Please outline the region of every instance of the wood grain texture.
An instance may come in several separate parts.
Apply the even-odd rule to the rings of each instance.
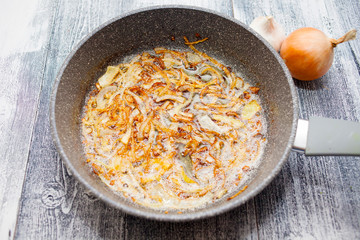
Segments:
[[[142,8],[154,6],[169,5],[179,5],[179,4],[187,6],[193,6],[205,8],[225,14],[231,16],[233,16],[233,12],[232,1],[230,0],[211,1],[209,0],[200,0],[196,1],[190,0],[184,0],[180,2],[176,0],[162,0],[144,1],[138,0],[132,1],[127,0],[123,1],[123,8],[127,10],[128,11],[130,11]]]
[[[59,1],[55,3],[55,22],[52,27],[52,34],[50,38],[49,53],[43,78],[43,86],[40,97],[40,102],[29,157],[26,180],[24,185],[21,206],[20,216],[18,220],[17,238],[38,239],[70,239],[74,238],[81,239],[99,239],[106,231],[106,220],[101,217],[106,212],[106,208],[102,202],[98,201],[89,193],[82,188],[69,174],[59,158],[55,149],[50,134],[48,116],[49,101],[51,90],[56,74],[65,58],[76,44],[91,31],[99,25],[121,13],[120,2],[116,6],[108,1],[95,2],[81,1],[72,2]],[[124,215],[118,211],[115,211],[110,219]],[[119,219],[117,229],[121,233],[121,219]],[[96,206],[89,212],[90,206]],[[78,212],[84,213],[79,215]]]
[[[45,1],[33,1],[24,3],[19,1],[3,2],[0,11],[0,85],[2,86],[0,90],[0,101],[1,105],[0,110],[0,159],[1,159],[0,170],[0,239],[12,238],[14,233],[23,183],[26,169],[31,139],[33,131],[36,113],[38,109],[39,99],[42,83],[42,77],[46,58],[48,53],[46,47],[48,43],[49,30],[52,22],[52,4]]]
[[[294,151],[278,176],[263,192],[237,209],[221,215],[200,221],[185,223],[171,223],[151,221],[127,215],[118,210],[108,206],[96,198],[71,176],[64,166],[53,145],[49,131],[48,112],[50,92],[55,76],[66,56],[80,40],[99,25],[122,13],[149,6],[178,3],[174,1],[131,1],[126,0],[74,1],[58,0],[34,9],[27,17],[33,23],[34,34],[21,49],[36,49],[30,53],[18,52],[17,48],[10,44],[0,50],[1,57],[0,62],[0,72],[12,76],[13,85],[9,91],[1,90],[0,99],[3,106],[8,102],[17,102],[12,106],[0,111],[0,131],[4,137],[0,138],[0,157],[5,160],[5,168],[0,165],[0,197],[3,201],[0,210],[10,212],[14,220],[3,224],[6,215],[0,214],[1,229],[13,230],[8,238],[12,238],[17,209],[19,205],[15,239],[242,239],[360,239],[360,157],[308,157]],[[299,27],[310,26],[321,29],[330,36],[339,37],[351,28],[360,29],[359,0],[277,1],[264,0],[244,1],[231,0],[217,1],[195,1],[185,0],[181,4],[203,7],[232,16],[248,24],[258,15],[273,15],[288,33]],[[320,81],[306,82],[295,81],[300,99],[300,116],[306,119],[312,115],[360,121],[360,39],[337,46],[333,67]],[[4,83],[7,78],[1,73],[0,82]],[[23,189],[22,185],[27,161],[26,175]],[[4,199],[14,207],[8,209]],[[41,44],[35,44],[41,35]],[[9,193],[9,189],[15,189],[14,193]]]
[[[360,190],[359,179],[360,157],[307,157],[302,154],[292,153],[288,161],[277,178],[265,191],[255,198],[260,238],[287,239],[356,239],[360,238],[359,197]],[[360,42],[358,38],[357,40],[338,46],[335,50],[334,64],[328,73],[320,80],[309,82],[295,81],[300,99],[300,117],[307,119],[312,115],[360,121],[359,108],[360,104],[359,71],[358,59]],[[359,29],[359,16],[355,15],[359,8],[359,1],[308,1],[301,1],[271,2],[257,1],[247,2],[235,1],[234,10],[235,17],[249,24],[255,17],[263,14],[272,15],[283,25],[287,33],[304,26],[314,27],[322,30],[330,37],[340,37],[347,31],[353,28]]]

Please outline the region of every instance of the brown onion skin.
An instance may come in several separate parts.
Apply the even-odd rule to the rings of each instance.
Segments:
[[[280,51],[280,55],[284,60],[293,78],[300,80],[308,81],[317,79],[323,76],[328,71],[332,64],[334,56],[333,49],[334,47],[330,39],[321,31],[315,28],[305,27],[306,28],[301,28],[294,31],[286,38],[282,44]]]

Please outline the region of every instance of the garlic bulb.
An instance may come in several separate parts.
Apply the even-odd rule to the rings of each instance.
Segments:
[[[273,48],[277,51],[279,51],[282,43],[285,39],[286,38],[284,29],[283,28],[280,24],[278,24],[272,16],[261,16],[256,18],[251,22],[250,27],[260,34],[264,39],[268,41]]]

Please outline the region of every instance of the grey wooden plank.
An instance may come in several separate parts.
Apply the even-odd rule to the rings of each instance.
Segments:
[[[48,112],[50,93],[54,79],[62,63],[73,47],[92,30],[102,23],[116,16],[121,13],[121,2],[107,1],[58,1],[56,5],[56,13],[51,35],[47,62],[43,79],[43,85],[31,147],[25,183],[23,190],[16,234],[16,238],[21,239],[90,239],[107,238],[107,234],[114,236],[121,234],[122,219],[123,213],[116,210],[111,210],[101,202],[96,199],[87,191],[68,173],[56,151],[51,138],[49,127]],[[112,221],[114,231],[108,228],[108,221]]]
[[[193,6],[205,8],[211,10],[225,14],[231,16],[233,16],[232,0],[221,0],[217,1],[205,0],[200,0],[196,1],[190,0],[184,0],[180,2],[176,0],[164,0],[144,1],[138,0],[132,1],[126,0],[128,1],[123,1],[123,6],[127,11],[131,11],[137,9],[154,6],[169,5],[178,5]]]
[[[180,239],[178,240],[187,239],[258,239],[257,235],[253,200],[227,213],[214,217],[202,220],[192,222],[174,223],[151,221],[131,216],[126,216],[124,230],[125,228],[125,239]]]
[[[260,238],[281,239],[359,239],[360,232],[359,183],[358,179],[360,166],[359,157],[307,157],[302,154],[292,153],[287,163],[283,168],[278,177],[261,193],[255,199]],[[309,82],[295,81],[300,99],[300,116],[304,118],[315,115],[359,121],[359,89],[359,39],[347,44],[339,45],[335,51],[334,65],[326,75],[320,80]],[[273,15],[285,28],[288,33],[300,27],[311,26],[322,30],[330,36],[339,37],[348,30],[352,28],[359,28],[359,1],[312,1],[254,1],[250,2],[234,1],[234,16],[247,23],[259,15]]]
[[[41,88],[41,81],[47,52],[46,47],[48,43],[48,39],[53,10],[51,2],[43,1],[32,1],[22,3],[18,1],[10,1],[1,3],[0,14],[0,84],[2,87],[0,90],[0,131],[1,135],[0,142],[0,157],[1,161],[0,170],[0,239],[12,239],[14,234],[19,205],[30,145]]]

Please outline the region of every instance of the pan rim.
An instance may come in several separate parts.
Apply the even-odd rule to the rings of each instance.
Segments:
[[[49,117],[50,122],[51,134],[57,150],[63,160],[70,171],[77,179],[80,182],[96,196],[106,203],[128,214],[148,219],[164,221],[172,221],[174,222],[196,220],[218,215],[240,206],[251,199],[262,191],[278,174],[289,156],[295,137],[298,118],[298,97],[294,82],[284,62],[276,51],[272,48],[270,44],[257,33],[248,26],[233,17],[228,16],[218,12],[208,9],[199,7],[182,5],[161,5],[155,6],[147,7],[127,12],[109,20],[100,25],[84,37],[71,51],[65,59],[55,78],[50,99]],[[231,201],[212,209],[202,208],[201,210],[192,212],[185,212],[182,214],[172,215],[174,214],[165,214],[158,212],[147,212],[140,209],[132,208],[115,201],[108,198],[97,190],[80,175],[67,156],[63,148],[57,131],[55,115],[55,106],[58,87],[61,81],[62,76],[70,61],[79,49],[94,35],[107,26],[123,18],[143,12],[158,10],[160,9],[180,9],[200,11],[218,16],[239,25],[257,37],[271,52],[274,56],[284,72],[287,79],[292,97],[293,105],[293,119],[291,133],[284,152],[275,168],[273,168],[267,177],[248,194],[241,198],[236,198]]]

